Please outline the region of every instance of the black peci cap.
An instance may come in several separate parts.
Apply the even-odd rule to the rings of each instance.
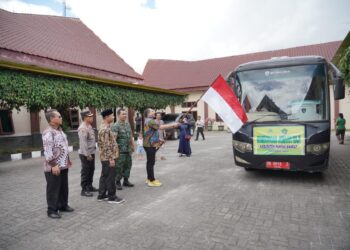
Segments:
[[[103,118],[104,118],[112,114],[113,114],[113,110],[111,109],[106,109],[102,111],[101,114]]]

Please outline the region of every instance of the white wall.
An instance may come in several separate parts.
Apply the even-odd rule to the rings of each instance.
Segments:
[[[12,117],[15,134],[13,135],[18,136],[31,135],[30,118],[30,114],[25,107],[21,107],[21,109],[22,110],[18,111],[15,109],[12,110]]]

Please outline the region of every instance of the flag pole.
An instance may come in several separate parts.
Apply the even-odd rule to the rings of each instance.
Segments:
[[[207,91],[206,91],[203,93],[202,94],[197,101],[193,103],[188,111],[183,115],[182,115],[183,117],[188,115],[201,99],[205,94]],[[219,77],[222,77],[220,73],[219,75],[212,83],[208,88],[207,90],[214,84]]]

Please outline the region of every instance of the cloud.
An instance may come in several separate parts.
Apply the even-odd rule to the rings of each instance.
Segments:
[[[222,0],[218,1],[210,0],[178,0],[174,1],[164,0],[135,0],[131,1],[119,0],[66,0],[72,13],[79,18],[112,49],[137,71],[141,74],[148,59],[198,60],[242,54],[268,50],[273,50],[338,40],[342,40],[350,29],[350,16],[347,12],[350,8],[350,1],[344,0],[335,0],[331,1],[323,0],[293,0],[289,1],[269,0],[262,1],[256,0]]]
[[[142,72],[144,66],[148,59],[153,58],[188,60],[196,60],[278,49],[343,39],[350,28],[350,17],[347,12],[350,8],[350,2],[345,0],[328,1],[324,0],[294,1],[282,1],[272,0],[260,1],[226,0],[215,1],[203,0],[179,0],[175,1],[161,0],[156,1],[153,9],[143,7],[148,1],[143,0],[126,1],[104,0],[98,1],[68,0],[73,12],[104,41],[132,66],[134,66],[138,72]]]
[[[29,13],[36,14],[55,15],[57,16],[62,15],[49,7],[41,5],[32,4],[23,2],[18,0],[1,0],[0,3],[0,8],[9,11],[19,13]]]

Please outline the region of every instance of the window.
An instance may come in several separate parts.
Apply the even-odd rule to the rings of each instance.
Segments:
[[[183,103],[182,104],[182,108],[189,108],[193,106],[191,105],[195,105],[192,107],[197,107],[197,103],[195,102],[185,102]]]
[[[215,112],[216,117],[216,121],[219,122],[223,122],[223,121],[220,116],[216,113]]]
[[[0,121],[1,119],[0,126],[0,134],[4,135],[5,134],[12,134],[14,133],[14,129],[12,117],[12,111],[8,110],[0,110]]]
[[[74,109],[70,109],[69,112],[69,127],[72,129],[78,129],[79,125],[79,114],[78,110]]]

